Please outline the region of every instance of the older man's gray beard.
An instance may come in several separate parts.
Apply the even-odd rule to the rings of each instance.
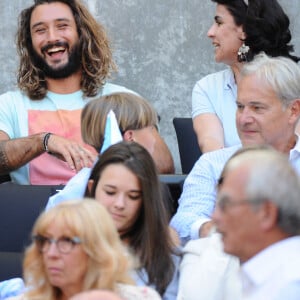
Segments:
[[[57,68],[52,68],[54,67],[49,66],[45,59],[40,55],[33,49],[33,53],[32,57],[34,65],[42,71],[46,77],[54,79],[61,79],[66,78],[77,72],[81,67],[81,54],[80,47],[79,43],[78,43],[74,45],[69,54],[69,58],[68,62],[64,65]],[[54,47],[59,46],[63,46],[61,45],[68,46],[64,43],[58,42],[57,43],[53,43],[51,46],[47,45],[48,50],[50,46]],[[66,49],[68,49],[67,46]]]

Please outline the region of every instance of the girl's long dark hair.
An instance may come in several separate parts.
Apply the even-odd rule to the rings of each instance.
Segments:
[[[143,202],[140,215],[136,222],[128,232],[120,238],[128,240],[131,248],[138,257],[142,268],[146,270],[149,280],[149,284],[153,284],[161,295],[164,293],[173,276],[175,269],[171,254],[173,253],[173,247],[169,233],[168,221],[169,217],[162,196],[162,191],[157,172],[154,162],[150,154],[139,144],[132,142],[121,142],[110,147],[102,154],[93,169],[90,178],[94,180],[93,186],[90,191],[86,190],[86,196],[94,198],[97,185],[103,171],[109,164],[122,164],[137,176],[141,185]]]

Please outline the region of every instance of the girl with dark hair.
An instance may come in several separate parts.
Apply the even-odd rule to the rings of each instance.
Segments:
[[[239,81],[240,71],[244,63],[251,61],[256,54],[263,52],[270,56],[284,56],[298,62],[299,58],[291,54],[293,47],[290,43],[291,39],[291,34],[289,28],[289,19],[278,2],[277,0],[211,0],[217,4],[214,24],[212,25],[207,34],[212,41],[215,51],[215,61],[223,63],[230,67],[225,70],[211,74],[198,81],[194,87],[192,95],[192,113],[194,129],[197,135],[199,146],[203,152],[211,151],[225,147],[232,146],[240,143],[236,128],[235,121],[237,90],[237,85]]]
[[[110,147],[102,154],[92,171],[86,192],[86,196],[94,198],[107,208],[114,221],[122,241],[129,247],[138,260],[137,271],[134,276],[138,285],[151,285],[162,295],[163,299],[176,299],[178,280],[178,275],[177,268],[179,261],[179,256],[175,254],[174,246],[171,240],[168,224],[168,215],[162,197],[159,179],[157,173],[153,160],[149,153],[141,146],[134,142],[121,142]]]

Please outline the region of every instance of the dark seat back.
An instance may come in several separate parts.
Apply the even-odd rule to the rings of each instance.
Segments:
[[[34,223],[36,219],[43,210],[50,196],[57,192],[55,191],[61,188],[61,186],[43,186],[21,185],[9,183],[0,184],[0,281],[16,277],[22,277],[22,263],[23,251],[30,241],[30,234]]]
[[[174,118],[173,123],[175,130],[177,138],[179,152],[181,164],[182,172],[184,174],[188,174],[191,170],[196,161],[198,160],[202,153],[201,152],[198,144],[196,135],[193,128],[192,118]]]
[[[0,176],[0,183],[2,183],[11,181],[10,175],[8,174],[3,174],[1,175]]]
[[[182,174],[161,174],[160,176],[159,174],[160,181],[164,186],[166,188],[164,192],[164,199],[166,202],[166,206],[168,210],[170,219],[176,212],[178,207],[178,200],[182,192],[183,184],[186,177],[186,175]]]
[[[60,186],[19,185],[11,183],[0,184],[0,236],[1,240],[0,245],[0,251],[18,252],[22,252],[24,248],[28,243],[30,239],[30,233],[33,225],[36,219],[45,206],[50,196],[56,192],[56,190]]]

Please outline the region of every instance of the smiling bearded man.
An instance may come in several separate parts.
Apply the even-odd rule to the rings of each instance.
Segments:
[[[84,167],[92,167],[97,153],[83,143],[80,128],[80,119],[82,108],[91,99],[116,92],[132,92],[123,87],[105,82],[115,68],[109,43],[104,29],[95,19],[79,0],[35,0],[32,6],[22,11],[19,18],[19,24],[17,36],[17,49],[20,56],[20,63],[18,75],[18,84],[20,91],[6,93],[0,96],[0,174],[10,174],[12,181],[21,184],[48,184],[57,185],[64,184],[80,170]],[[174,166],[170,151],[157,131],[154,157],[158,158],[157,164],[161,173],[172,173]]]
[[[81,52],[81,47],[79,43],[73,46],[73,48],[69,49],[68,44],[63,42],[57,42],[52,44],[48,44],[41,49],[44,55],[40,56],[34,49],[32,58],[35,65],[44,72],[45,76],[49,78],[55,79],[59,79],[66,78],[76,72],[80,70],[81,66],[81,60],[80,56]],[[60,56],[60,53],[63,53],[65,51],[69,51],[69,58],[67,63],[63,65],[56,67],[48,64],[44,57],[46,54],[53,57]],[[54,61],[57,65],[60,61],[59,57]]]

